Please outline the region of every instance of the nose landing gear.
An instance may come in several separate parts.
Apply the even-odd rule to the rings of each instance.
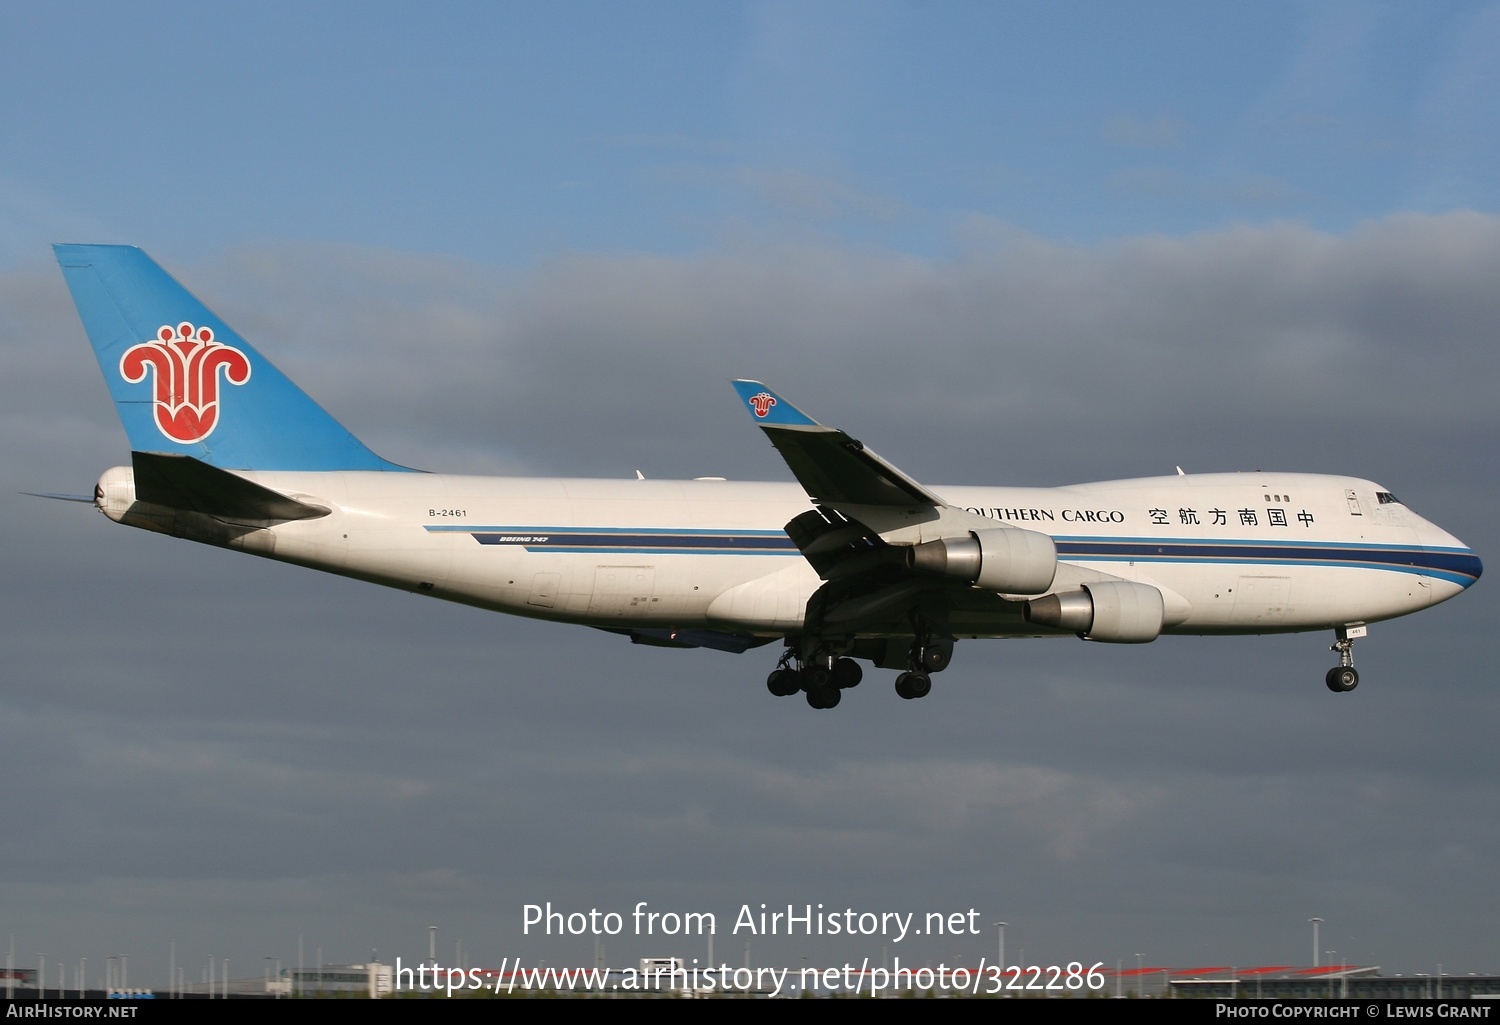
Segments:
[[[1325,677],[1325,683],[1329,690],[1336,693],[1345,693],[1357,688],[1359,681],[1359,675],[1353,665],[1352,648],[1354,639],[1366,636],[1369,631],[1364,624],[1336,627],[1336,640],[1330,650],[1337,652],[1340,657],[1340,665],[1329,670]]]

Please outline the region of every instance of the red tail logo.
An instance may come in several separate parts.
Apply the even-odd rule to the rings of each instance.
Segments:
[[[214,341],[212,329],[184,322],[174,327],[163,324],[154,340],[137,344],[126,351],[120,360],[120,372],[128,383],[141,383],[151,368],[155,370],[153,403],[156,425],[167,438],[180,444],[191,444],[202,440],[214,431],[218,417],[219,370],[229,384],[244,385],[251,377],[251,365],[245,355],[237,349]]]
[[[769,409],[777,403],[776,398],[767,392],[761,392],[749,398],[748,401],[756,417],[763,418],[768,415]]]

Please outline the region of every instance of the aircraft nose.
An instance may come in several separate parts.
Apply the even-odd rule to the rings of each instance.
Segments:
[[[1454,536],[1430,524],[1425,524],[1421,534],[1421,543],[1424,555],[1424,574],[1432,584],[1432,604],[1436,604],[1460,593],[1475,583],[1483,573],[1483,563],[1474,551]]]

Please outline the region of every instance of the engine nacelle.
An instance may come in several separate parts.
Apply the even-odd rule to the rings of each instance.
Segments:
[[[967,538],[948,538],[917,544],[910,549],[908,565],[914,570],[954,577],[998,594],[1041,594],[1051,587],[1057,569],[1057,553],[1053,539],[1039,532],[1016,528],[971,531]]]
[[[1100,581],[1083,584],[1081,590],[1052,594],[1026,602],[1023,611],[1027,621],[1041,625],[1071,630],[1088,640],[1123,643],[1142,643],[1154,640],[1160,633],[1164,622],[1165,606],[1161,591],[1149,585],[1125,581]]]

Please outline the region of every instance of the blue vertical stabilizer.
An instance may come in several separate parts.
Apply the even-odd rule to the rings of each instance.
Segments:
[[[53,247],[133,450],[191,456],[218,468],[309,471],[406,469],[378,457],[141,250],[126,246],[63,244]]]

